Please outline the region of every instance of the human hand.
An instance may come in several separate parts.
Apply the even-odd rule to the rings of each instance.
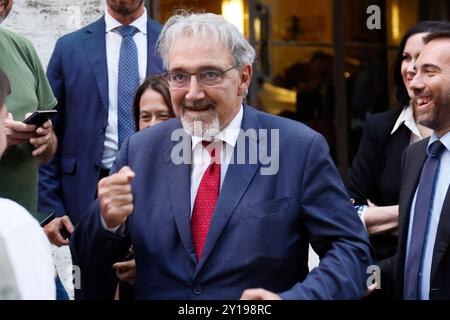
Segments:
[[[367,199],[368,207],[378,207],[373,203],[372,203],[370,199]]]
[[[242,293],[241,300],[282,300],[280,296],[274,293],[264,289],[258,288],[260,289],[247,289]]]
[[[46,225],[45,224],[44,230],[50,242],[58,247],[70,244],[70,240],[63,235],[62,230],[67,230],[71,234],[75,228],[71,222],[70,218],[66,215],[62,217],[58,217],[54,219]]]
[[[8,114],[4,121],[5,132],[7,141],[7,147],[8,147],[28,142],[32,138],[36,137],[36,125],[28,125],[22,122],[16,121],[13,118],[12,114],[8,112]]]
[[[135,282],[136,274],[136,266],[135,259],[134,259],[122,262],[118,262],[112,265],[112,269],[116,269],[116,275],[118,279],[122,282],[126,282],[130,284],[130,285],[134,283]]]
[[[114,228],[119,226],[126,222],[128,216],[132,213],[134,208],[133,203],[133,198],[131,185],[131,181],[135,175],[133,171],[127,166],[125,166],[118,172],[99,181],[98,186],[98,197],[102,216],[108,228]]]
[[[42,126],[36,129],[36,137],[30,139],[29,142],[36,148],[32,153],[32,157],[42,157],[44,162],[52,157],[56,151],[57,143],[57,139],[54,133],[52,124],[51,120],[47,120]]]

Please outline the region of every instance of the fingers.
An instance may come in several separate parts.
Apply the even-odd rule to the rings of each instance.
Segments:
[[[133,284],[135,280],[135,271],[133,270],[129,270],[121,272],[118,270],[116,270],[116,275],[119,280],[123,282],[128,282],[129,284]]]
[[[7,118],[4,121],[5,127],[6,127],[18,133],[34,133],[36,130],[37,129],[35,125],[28,124],[28,125],[22,122],[11,120]]]
[[[67,245],[70,243],[69,239],[65,239],[61,233],[61,229],[64,228],[63,217],[58,217],[53,220],[44,227],[44,230],[50,242],[55,245],[59,247],[62,246]]]
[[[136,271],[136,264],[134,259],[132,260],[116,263],[111,267],[116,270],[116,275],[120,281],[125,282],[132,283],[135,281]]]
[[[32,156],[34,157],[38,157],[44,154],[45,152],[46,154],[49,149],[50,151],[50,147],[53,142],[52,141],[51,135],[41,138],[37,138],[42,140],[37,141],[34,141],[36,139],[30,139],[30,143],[34,145],[36,149],[34,151],[33,149]]]
[[[56,144],[56,138],[51,127],[51,123],[47,120],[47,125],[50,125],[50,128],[45,128],[39,127],[35,132],[39,135],[36,137],[32,138],[29,142],[36,148],[32,153],[33,157],[37,157],[47,152],[47,150],[50,152]]]
[[[375,207],[377,206],[373,203],[372,203],[370,199],[367,199],[368,206],[371,207]]]
[[[99,183],[99,187],[107,187],[114,186],[125,185],[129,184],[134,177],[134,173],[128,166],[124,166],[121,170],[114,174],[110,176],[103,178]]]
[[[99,198],[104,196],[108,193],[113,192],[118,195],[123,194],[127,194],[131,193],[132,189],[130,184],[125,182],[126,183],[121,183],[121,181],[115,182],[114,179],[108,180],[104,180],[108,178],[103,178],[99,183],[98,188],[99,186],[98,194]],[[110,177],[113,178],[113,176]]]
[[[130,181],[134,178],[135,174],[128,166],[124,166],[118,173],[124,177],[127,181],[127,183],[132,182]]]
[[[7,124],[5,120],[4,125],[5,133],[7,141],[7,146],[11,146],[28,142],[30,139],[36,137],[36,135],[34,131],[28,132],[26,128],[25,131],[15,131],[19,129],[16,125]]]
[[[98,197],[102,216],[106,224],[110,228],[114,228],[124,223],[133,210],[133,198],[131,186],[131,181],[134,177],[134,172],[129,167],[125,166],[121,170],[114,174],[101,180],[98,185]]]
[[[126,270],[131,269],[136,267],[135,259],[133,259],[131,260],[120,262],[115,263],[112,267],[115,269],[120,270]]]
[[[52,122],[50,119],[48,120],[42,124],[42,126],[37,129],[37,131],[42,130],[42,131],[46,129],[49,130],[51,130],[53,127]],[[38,132],[37,132],[38,134],[40,133]]]
[[[33,156],[38,156],[44,152],[49,146],[49,144],[51,141],[51,134],[49,134],[44,136],[30,139],[30,141],[29,142],[36,148],[32,153]]]
[[[74,227],[70,219],[67,215],[66,215],[62,217],[62,222],[66,230],[71,234],[73,232],[74,228]]]
[[[4,123],[8,146],[29,142],[33,145],[38,149],[32,156],[37,156],[41,154],[48,148],[45,146],[52,142],[52,124],[50,120],[44,123],[42,127],[38,128],[34,125],[28,125],[18,121],[14,121],[10,115],[5,119]]]
[[[281,300],[280,296],[264,289],[247,289],[242,293],[241,300]]]

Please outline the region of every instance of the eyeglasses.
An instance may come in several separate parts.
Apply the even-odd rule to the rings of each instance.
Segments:
[[[190,82],[192,76],[195,76],[197,80],[201,86],[208,87],[215,86],[221,84],[224,79],[224,77],[227,72],[238,67],[234,66],[230,68],[223,71],[214,69],[207,69],[200,71],[196,73],[191,73],[180,71],[168,71],[165,75],[170,85],[175,88],[183,88],[188,86]]]

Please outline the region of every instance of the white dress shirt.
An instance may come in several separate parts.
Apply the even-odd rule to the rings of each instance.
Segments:
[[[21,300],[54,300],[56,297],[55,278],[56,274],[52,259],[51,246],[44,232],[35,219],[22,207],[16,203],[10,200],[0,198],[0,234],[14,273],[15,279],[19,293]]]
[[[215,141],[219,140],[223,142],[220,154],[221,175],[220,184],[221,188],[237,141],[237,140],[241,127],[243,116],[243,107],[241,106],[240,110],[227,127],[220,132],[215,137]],[[202,178],[211,161],[210,153],[203,146],[201,137],[191,136],[192,142],[192,155],[191,178],[190,195],[191,193],[191,215],[193,208],[196,196]]]
[[[410,130],[411,134],[410,144],[416,143],[417,142],[425,138],[421,133],[414,119],[413,112],[413,107],[414,106],[410,105],[408,107],[404,108],[403,109],[396,122],[391,133],[391,135],[395,133],[403,123],[404,123],[406,127]]]
[[[106,52],[108,72],[108,92],[109,100],[108,123],[105,134],[105,139],[102,163],[102,168],[111,168],[119,148],[118,143],[118,124],[117,113],[118,105],[118,69],[122,36],[114,29],[122,25],[110,15],[107,9],[105,10],[106,38]],[[138,52],[138,60],[140,83],[145,79],[147,66],[147,12],[144,7],[144,13],[137,19],[130,24],[138,29],[138,31],[133,38],[136,44]]]

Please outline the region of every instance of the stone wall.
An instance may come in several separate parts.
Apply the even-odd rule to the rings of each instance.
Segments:
[[[56,41],[60,36],[74,31],[96,20],[103,14],[106,4],[106,0],[15,0],[12,12],[2,24],[3,27],[23,35],[33,42],[44,66],[46,68]]]

